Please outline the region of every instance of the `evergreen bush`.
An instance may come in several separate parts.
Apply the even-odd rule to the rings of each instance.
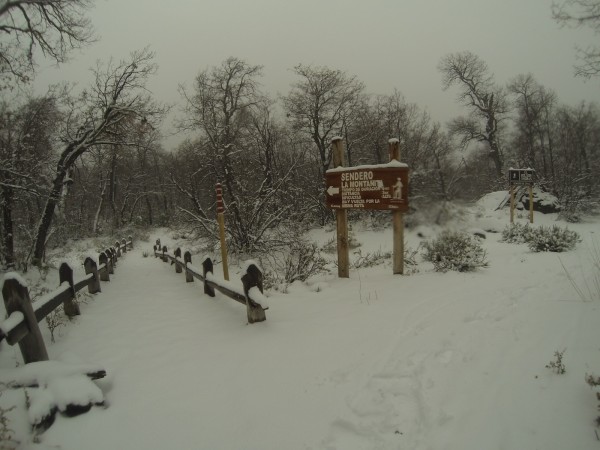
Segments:
[[[577,243],[581,241],[579,234],[573,231],[555,225],[550,227],[541,226],[531,231],[527,241],[530,249],[535,252],[549,251],[550,252],[562,252],[574,249]]]
[[[444,272],[451,270],[462,272],[473,271],[480,267],[485,267],[489,265],[486,259],[486,253],[477,238],[463,232],[444,231],[435,239],[431,241],[427,241],[423,244],[424,252],[423,256],[425,260],[432,262],[436,271]]]

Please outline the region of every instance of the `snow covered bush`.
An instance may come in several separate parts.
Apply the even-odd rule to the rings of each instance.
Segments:
[[[554,354],[555,359],[550,361],[545,367],[551,369],[557,374],[562,374],[566,373],[566,367],[563,361],[564,354],[566,349],[561,352],[556,350]]]
[[[432,262],[436,271],[444,272],[451,270],[462,272],[471,271],[475,270],[479,267],[485,267],[489,264],[486,259],[486,253],[477,238],[463,232],[443,231],[436,239],[429,241],[425,241],[423,244],[424,251],[423,255],[426,260]]]
[[[592,388],[596,388],[600,386],[600,376],[594,376],[594,374],[586,374],[586,375],[585,379],[587,384]],[[595,421],[597,426],[600,427],[600,416],[598,416]],[[596,397],[599,402],[600,402],[600,392],[596,392]],[[598,409],[600,410],[600,405],[599,403]]]
[[[532,228],[527,224],[517,223],[513,223],[515,224],[507,225],[502,232],[501,240],[502,242],[519,244],[529,242],[532,231]]]
[[[368,252],[363,256],[361,249],[359,249],[353,253],[356,257],[352,264],[353,268],[360,268],[377,266],[377,265],[385,263],[385,261],[390,259],[393,254],[389,251],[384,251],[380,250],[373,252]]]
[[[555,225],[550,227],[541,226],[532,230],[529,235],[527,241],[530,249],[535,252],[549,251],[550,252],[562,252],[574,249],[577,243],[581,241],[579,234],[576,232]]]
[[[296,281],[305,281],[312,276],[326,272],[327,261],[322,255],[317,245],[301,239],[291,242],[284,247],[267,253],[259,257],[260,264],[265,270],[264,286],[268,289],[277,285],[282,284],[286,286]]]
[[[0,450],[6,450],[13,449],[17,448],[18,442],[15,440],[14,431],[10,428],[9,423],[8,413],[16,407],[14,406],[7,408],[0,406]],[[7,385],[0,384],[0,398],[2,395],[2,391]]]

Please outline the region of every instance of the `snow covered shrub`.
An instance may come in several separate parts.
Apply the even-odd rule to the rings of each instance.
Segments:
[[[387,260],[391,258],[392,253],[389,251],[385,251],[379,250],[375,252],[368,252],[364,255],[362,255],[362,251],[359,249],[353,253],[357,256],[352,264],[353,268],[357,268],[372,267],[377,265],[382,264]]]
[[[502,233],[501,240],[502,242],[519,244],[528,242],[530,238],[532,232],[532,228],[527,224],[518,223],[514,223],[514,224],[506,226]]]
[[[259,257],[260,264],[265,270],[264,287],[268,289],[277,285],[282,284],[286,286],[296,281],[305,281],[312,276],[326,272],[327,260],[321,254],[317,245],[301,239],[291,242],[283,248],[271,251]]]
[[[554,252],[562,252],[574,249],[576,245],[576,243],[581,241],[579,234],[573,231],[555,225],[550,227],[541,226],[532,230],[528,237],[527,241],[530,249],[535,252],[547,251]]]
[[[436,271],[444,272],[451,270],[462,272],[471,271],[475,270],[479,267],[485,267],[489,264],[486,259],[486,252],[481,246],[478,239],[464,232],[444,231],[436,239],[423,242],[424,251],[423,255],[426,260],[432,262]]]
[[[67,322],[67,318],[64,313],[63,307],[58,307],[44,318],[51,335],[51,342],[55,344],[55,333],[61,328],[65,326]]]
[[[564,374],[566,371],[566,366],[564,365],[563,358],[566,349],[561,352],[557,351],[554,352],[555,359],[549,362],[545,367],[553,370],[555,373],[560,374]]]
[[[10,428],[9,423],[8,413],[16,407],[14,406],[7,408],[0,406],[0,450],[6,450],[13,449],[17,448],[19,443],[15,440],[14,435],[14,431]],[[3,384],[0,384],[0,398],[2,394],[2,390],[7,386]]]
[[[284,266],[285,270],[284,275],[284,281],[289,284],[295,281],[305,281],[312,276],[324,272],[327,261],[322,257],[316,244],[303,241],[296,241],[290,245],[290,251],[286,257]]]
[[[588,385],[593,388],[595,388],[600,386],[600,376],[595,376],[592,374],[586,374],[585,380]],[[595,421],[597,426],[600,427],[600,416],[598,416]],[[600,392],[596,392],[596,397],[599,402],[600,402]],[[599,403],[598,409],[600,410],[600,405]]]

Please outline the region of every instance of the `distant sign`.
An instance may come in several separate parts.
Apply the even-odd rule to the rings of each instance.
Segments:
[[[409,182],[408,173],[408,167],[375,167],[371,168],[364,166],[363,167],[338,169],[327,171],[326,176],[327,190],[326,188],[327,207],[337,209],[364,209],[408,211],[408,186]]]
[[[531,169],[509,169],[509,182],[512,186],[512,184],[524,184],[526,185],[533,184],[534,178],[535,170]]]

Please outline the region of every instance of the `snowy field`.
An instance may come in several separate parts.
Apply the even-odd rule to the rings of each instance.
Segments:
[[[590,249],[600,241],[598,219],[567,225],[584,239],[575,250],[565,253],[532,253],[526,246],[499,242],[500,232],[508,222],[508,211],[493,211],[499,200],[494,196],[463,212],[453,225],[460,230],[487,230],[483,244],[490,266],[471,273],[437,273],[421,257],[410,275],[392,275],[391,261],[371,268],[352,269],[350,279],[337,279],[336,272],[290,286],[288,293],[270,292],[266,323],[247,325],[245,307],[217,293],[214,299],[203,295],[200,283],[189,283],[169,265],[141,254],[152,250],[151,242],[136,242],[136,248],[120,260],[111,282],[102,284],[102,292],[82,306],[82,315],[59,331],[54,344],[44,329],[50,359],[100,364],[109,372],[98,384],[107,404],[75,418],[58,417],[54,425],[34,441],[28,428],[24,389],[4,389],[0,406],[17,406],[6,415],[22,449],[88,449],[327,450],[392,449],[425,450],[451,449],[462,450],[583,450],[600,449],[599,430],[594,422],[599,413],[595,393],[584,381],[586,374],[600,375],[600,300],[598,291],[590,298],[579,298],[568,277],[582,287],[594,277]],[[391,229],[376,231],[355,226],[353,232],[362,254],[391,249]],[[407,245],[415,249],[423,238],[434,238],[439,229],[424,224],[406,233]],[[19,347],[0,346],[0,371],[15,367],[20,359]],[[566,373],[560,375],[545,367],[563,350]],[[309,237],[322,245],[333,237],[333,232],[314,230]],[[535,215],[536,224],[556,224],[556,215]],[[169,247],[173,236],[163,230],[158,236]]]

